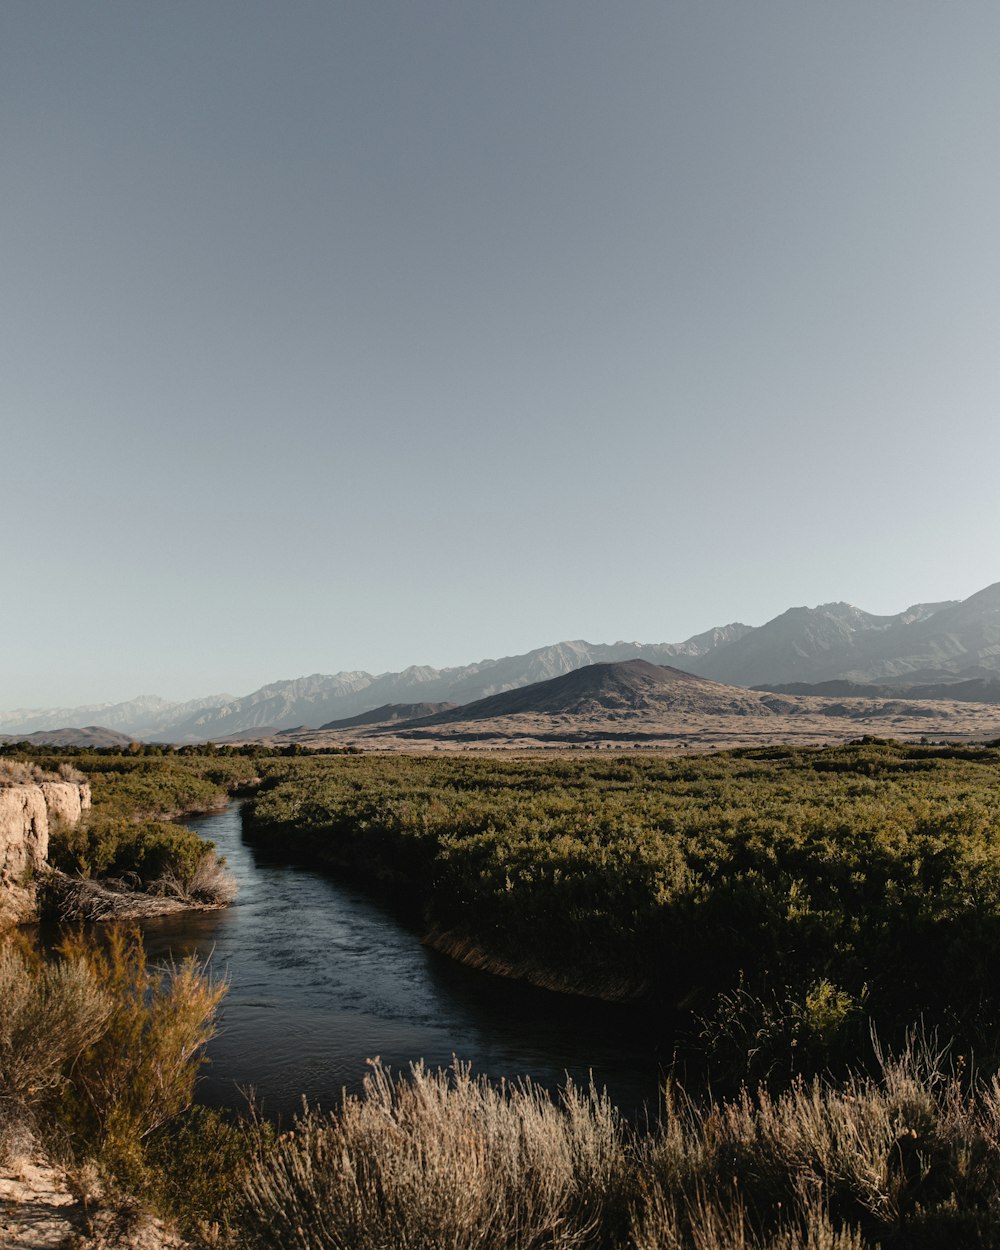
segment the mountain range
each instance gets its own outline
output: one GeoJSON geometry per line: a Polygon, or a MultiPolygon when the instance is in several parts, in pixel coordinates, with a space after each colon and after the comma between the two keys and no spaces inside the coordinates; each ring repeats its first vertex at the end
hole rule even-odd
{"type": "Polygon", "coordinates": [[[0,735],[19,735],[77,725],[97,725],[138,738],[179,742],[221,738],[265,727],[281,730],[303,725],[319,726],[364,715],[387,704],[470,703],[566,674],[587,666],[641,660],[734,686],[773,689],[793,685],[799,694],[812,684],[834,682],[876,686],[887,693],[916,698],[961,698],[956,683],[974,683],[964,698],[980,687],[992,690],[1000,674],[1000,582],[964,600],[917,604],[894,616],[876,616],[844,602],[792,608],[757,628],[735,623],[709,630],[680,643],[618,642],[610,645],[568,640],[519,655],[442,669],[415,665],[397,673],[340,672],[273,682],[246,696],[216,695],[177,704],[149,695],[124,703],[0,712],[0,735]]]}
{"type": "Polygon", "coordinates": [[[928,733],[947,734],[950,741],[994,741],[1000,731],[1000,709],[996,705],[940,699],[932,701],[894,697],[836,697],[755,691],[714,681],[670,666],[635,659],[591,664],[562,675],[453,707],[406,719],[411,705],[386,705],[368,714],[316,730],[303,727],[256,735],[260,741],[311,748],[390,751],[425,750],[623,749],[695,750],[752,745],[811,745],[854,739],[860,734],[888,734],[903,741],[928,740],[928,733]]]}

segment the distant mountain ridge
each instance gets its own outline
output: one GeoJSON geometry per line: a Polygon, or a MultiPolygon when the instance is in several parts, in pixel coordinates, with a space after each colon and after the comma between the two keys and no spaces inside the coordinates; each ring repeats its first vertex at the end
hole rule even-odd
{"type": "Polygon", "coordinates": [[[71,708],[37,709],[20,709],[0,713],[0,734],[23,734],[61,729],[66,726],[96,726],[121,732],[132,738],[155,737],[159,732],[167,731],[179,721],[232,700],[233,696],[223,694],[182,702],[171,702],[156,696],[146,695],[121,703],[90,704],[71,708]]]}
{"type": "Polygon", "coordinates": [[[692,665],[695,671],[719,681],[749,686],[842,680],[872,684],[909,685],[944,682],[1000,674],[1000,583],[996,583],[963,601],[916,605],[895,616],[879,618],[843,602],[813,608],[793,608],[731,643],[715,649],[692,665]]]}
{"type": "MultiPolygon", "coordinates": [[[[681,643],[618,642],[608,645],[569,640],[522,654],[441,669],[416,664],[400,672],[375,675],[361,671],[319,674],[269,684],[246,696],[218,695],[176,704],[148,695],[125,703],[0,713],[0,734],[17,735],[75,725],[97,725],[138,738],[178,742],[218,739],[266,727],[282,730],[304,725],[318,726],[364,715],[386,705],[442,703],[467,704],[566,674],[590,665],[639,660],[692,673],[726,685],[772,689],[792,683],[844,682],[892,687],[895,694],[927,698],[947,697],[938,689],[957,682],[987,682],[1000,676],[1000,582],[964,600],[917,604],[896,615],[876,616],[844,602],[792,608],[758,627],[735,623],[701,633],[681,643]]],[[[975,687],[954,697],[970,699],[975,687]]]]}
{"type": "Polygon", "coordinates": [[[133,738],[99,726],[85,726],[80,728],[70,727],[16,735],[0,734],[0,744],[26,741],[33,746],[100,748],[115,748],[119,749],[129,746],[133,738]]]}
{"type": "Polygon", "coordinates": [[[222,737],[256,727],[273,726],[282,729],[304,724],[318,726],[360,715],[387,704],[444,703],[462,704],[555,677],[595,663],[641,658],[657,663],[686,664],[717,645],[740,638],[750,627],[733,624],[700,634],[680,644],[650,644],[622,642],[595,645],[581,640],[563,642],[519,655],[438,670],[429,666],[412,666],[398,673],[374,675],[359,671],[329,675],[315,674],[292,681],[271,683],[247,697],[200,710],[192,716],[176,722],[169,734],[172,741],[191,741],[222,737]]]}

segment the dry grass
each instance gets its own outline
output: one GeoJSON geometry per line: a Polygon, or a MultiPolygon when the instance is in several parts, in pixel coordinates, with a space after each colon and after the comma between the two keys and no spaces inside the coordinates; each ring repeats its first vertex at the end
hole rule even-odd
{"type": "Polygon", "coordinates": [[[758,717],[651,709],[596,715],[553,715],[525,713],[480,720],[416,727],[376,726],[334,730],[307,730],[259,740],[277,748],[294,743],[313,749],[346,748],[420,754],[429,750],[463,754],[485,751],[570,751],[584,749],[655,749],[678,753],[770,745],[838,744],[865,734],[888,735],[899,741],[918,742],[928,736],[953,740],[982,740],[1000,735],[1000,706],[947,700],[907,701],[899,714],[888,714],[900,701],[868,699],[824,699],[813,696],[782,696],[799,709],[795,713],[758,717]],[[846,714],[831,714],[832,704],[844,709],[846,714]]]}
{"type": "Polygon", "coordinates": [[[37,782],[43,780],[55,780],[55,775],[46,772],[35,764],[11,759],[0,759],[0,786],[9,786],[37,782]]]}
{"type": "Polygon", "coordinates": [[[60,763],[56,771],[45,770],[35,763],[9,758],[0,758],[0,787],[45,781],[64,781],[79,783],[86,780],[84,774],[66,762],[60,763]]]}
{"type": "Polygon", "coordinates": [[[133,874],[127,879],[108,878],[94,879],[68,874],[52,868],[46,875],[44,883],[46,913],[61,923],[71,923],[134,920],[193,907],[206,909],[228,905],[237,895],[237,885],[232,875],[212,850],[202,856],[189,878],[171,870],[142,889],[142,882],[133,874]]]}
{"type": "Polygon", "coordinates": [[[364,1097],[347,1097],[336,1115],[307,1111],[290,1132],[260,1157],[247,1185],[247,1228],[257,1245],[305,1249],[368,1250],[391,1246],[403,1250],[485,1250],[491,1248],[568,1250],[600,1244],[607,1206],[621,1185],[625,1156],[623,1135],[614,1108],[596,1092],[568,1089],[560,1107],[528,1082],[506,1089],[472,1077],[467,1066],[433,1073],[415,1065],[409,1078],[394,1081],[377,1061],[366,1080],[364,1097]]]}
{"type": "Polygon", "coordinates": [[[235,899],[238,891],[235,879],[227,868],[224,861],[212,851],[208,851],[201,857],[192,873],[186,880],[174,874],[166,875],[150,887],[150,892],[161,892],[191,903],[210,906],[226,906],[235,899]]]}
{"type": "Polygon", "coordinates": [[[674,1091],[661,1123],[645,1136],[632,1133],[598,1093],[569,1088],[558,1103],[528,1084],[504,1088],[476,1079],[460,1064],[444,1074],[415,1066],[408,1079],[394,1081],[376,1061],[361,1098],[348,1097],[335,1115],[306,1111],[292,1131],[259,1154],[246,1183],[240,1235],[248,1245],[313,1250],[689,1250],[923,1250],[1000,1245],[1000,1082],[971,1086],[930,1048],[912,1043],[900,1058],[885,1059],[878,1079],[857,1077],[841,1085],[800,1082],[779,1096],[760,1089],[726,1103],[695,1103],[674,1091]]]}
{"type": "Polygon", "coordinates": [[[0,1158],[24,1142],[45,1102],[62,1082],[73,1063],[104,1032],[111,1012],[110,998],[85,960],[76,957],[48,965],[26,949],[9,941],[0,948],[0,1158]]]}

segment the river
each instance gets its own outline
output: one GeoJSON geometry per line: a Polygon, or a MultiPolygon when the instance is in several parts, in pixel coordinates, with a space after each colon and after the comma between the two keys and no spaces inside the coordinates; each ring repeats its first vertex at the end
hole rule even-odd
{"type": "Polygon", "coordinates": [[[218,1034],[208,1047],[209,1062],[199,1088],[199,1100],[214,1106],[242,1106],[242,1092],[252,1087],[265,1114],[285,1120],[300,1108],[303,1094],[312,1105],[335,1106],[344,1090],[359,1090],[368,1058],[378,1056],[399,1071],[420,1058],[430,1067],[447,1066],[455,1056],[492,1078],[528,1076],[552,1089],[570,1077],[585,1083],[590,1072],[630,1117],[645,1103],[655,1107],[659,1078],[658,1039],[636,1009],[555,994],[463,967],[419,944],[419,934],[357,888],[320,871],[278,862],[244,842],[238,802],[220,813],[184,820],[224,854],[240,888],[235,904],[222,911],[180,913],[143,922],[147,947],[153,958],[199,956],[229,983],[218,1034]]]}

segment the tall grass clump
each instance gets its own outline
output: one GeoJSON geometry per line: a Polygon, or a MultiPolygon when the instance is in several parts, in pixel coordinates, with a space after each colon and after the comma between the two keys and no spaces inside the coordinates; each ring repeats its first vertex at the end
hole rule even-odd
{"type": "Polygon", "coordinates": [[[760,1086],[727,1100],[695,1099],[668,1089],[662,1117],[642,1132],[623,1124],[602,1094],[570,1086],[556,1099],[527,1084],[489,1084],[458,1063],[447,1072],[430,1072],[420,1065],[396,1080],[375,1060],[361,1096],[347,1097],[332,1115],[306,1109],[292,1130],[259,1150],[243,1181],[242,1205],[229,1229],[240,1246],[302,1250],[817,1250],[980,1250],[1000,1245],[1000,1080],[973,1080],[958,1061],[911,1037],[900,1056],[880,1058],[880,1072],[840,1081],[798,1079],[779,1094],[760,1086]]]}
{"type": "Polygon", "coordinates": [[[770,1250],[843,1250],[866,1247],[949,1250],[1000,1245],[1000,1087],[995,1079],[981,1084],[963,1081],[960,1065],[949,1071],[943,1054],[912,1039],[897,1058],[882,1057],[879,1076],[854,1076],[839,1084],[799,1080],[777,1096],[762,1087],[726,1102],[697,1102],[671,1097],[659,1129],[639,1145],[635,1161],[637,1196],[633,1209],[632,1242],[638,1250],[766,1247],[770,1250]]]}
{"type": "Polygon", "coordinates": [[[54,780],[56,776],[32,762],[13,759],[0,759],[0,787],[34,783],[43,780],[54,780]]]}
{"type": "Polygon", "coordinates": [[[251,1246],[310,1250],[526,1250],[567,1250],[604,1245],[607,1231],[623,1213],[625,1139],[616,1113],[604,1096],[570,1086],[558,1104],[529,1082],[506,1087],[492,1085],[458,1063],[448,1072],[431,1072],[416,1064],[407,1078],[394,1079],[376,1060],[359,1097],[347,1096],[334,1115],[307,1109],[292,1130],[258,1158],[247,1179],[243,1224],[251,1246]]]}

